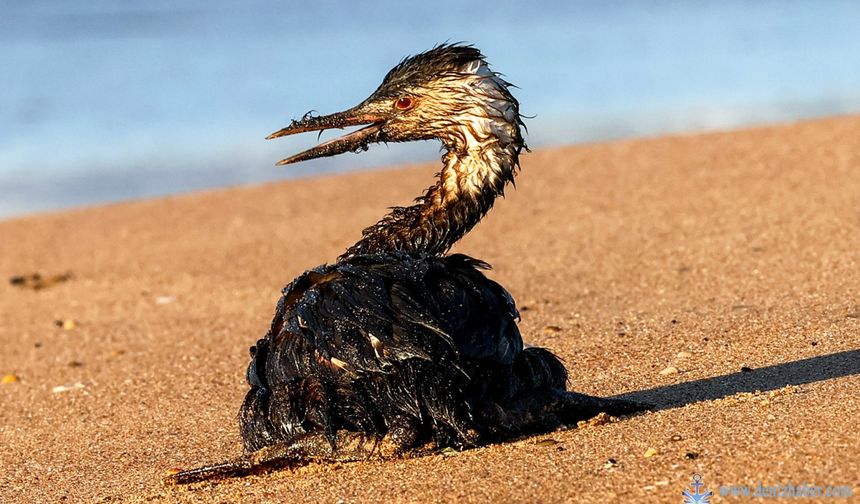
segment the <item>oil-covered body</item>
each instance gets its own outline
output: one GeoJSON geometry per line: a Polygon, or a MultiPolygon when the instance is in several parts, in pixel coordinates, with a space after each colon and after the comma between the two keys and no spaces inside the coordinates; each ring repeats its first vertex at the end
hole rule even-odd
{"type": "Polygon", "coordinates": [[[507,291],[479,271],[487,265],[462,255],[413,257],[406,254],[391,253],[354,257],[307,272],[285,288],[269,333],[252,348],[252,361],[247,372],[250,389],[240,412],[241,430],[247,452],[313,432],[323,433],[335,446],[337,431],[361,432],[380,439],[391,432],[398,448],[404,451],[431,441],[437,446],[464,447],[526,431],[550,429],[575,418],[536,406],[556,402],[567,381],[566,369],[551,352],[538,348],[525,348],[516,323],[519,315],[507,291]]]}

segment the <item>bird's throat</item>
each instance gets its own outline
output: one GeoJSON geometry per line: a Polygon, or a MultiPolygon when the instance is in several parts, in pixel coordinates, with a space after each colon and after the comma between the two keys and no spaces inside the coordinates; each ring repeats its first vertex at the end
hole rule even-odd
{"type": "Polygon", "coordinates": [[[503,194],[506,185],[512,181],[518,168],[518,157],[523,145],[521,138],[517,137],[517,141],[503,144],[496,138],[463,146],[446,143],[447,151],[443,157],[444,166],[436,183],[432,186],[409,207],[395,207],[377,223],[363,231],[363,237],[343,254],[340,259],[356,256],[397,251],[417,255],[443,255],[461,238],[479,222],[490,209],[498,196],[503,194]]]}

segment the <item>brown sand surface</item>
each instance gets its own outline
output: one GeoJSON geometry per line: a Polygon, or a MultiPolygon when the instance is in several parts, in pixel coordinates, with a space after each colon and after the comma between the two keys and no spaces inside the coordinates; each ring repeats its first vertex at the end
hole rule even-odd
{"type": "Polygon", "coordinates": [[[241,451],[235,417],[243,392],[248,347],[266,331],[280,288],[303,270],[333,259],[390,205],[406,203],[430,182],[435,165],[358,173],[89,208],[0,222],[0,376],[15,375],[20,381],[0,384],[0,502],[679,502],[695,471],[715,493],[720,485],[844,484],[860,490],[860,117],[845,117],[734,132],[626,141],[537,151],[525,156],[517,188],[455,249],[493,263],[491,275],[510,290],[523,310],[521,328],[526,340],[555,350],[572,370],[571,388],[591,394],[621,395],[657,404],[656,411],[610,424],[571,429],[460,453],[394,461],[312,466],[213,484],[168,489],[159,482],[168,469],[224,459],[241,451]],[[37,291],[11,285],[5,278],[35,272],[47,275],[72,271],[73,279],[37,291]],[[54,392],[56,386],[83,384],[82,388],[54,392]]]}

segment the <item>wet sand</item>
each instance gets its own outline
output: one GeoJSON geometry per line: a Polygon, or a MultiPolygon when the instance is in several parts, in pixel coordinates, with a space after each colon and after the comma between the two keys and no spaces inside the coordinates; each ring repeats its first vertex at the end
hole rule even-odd
{"type": "Polygon", "coordinates": [[[526,155],[518,185],[456,249],[494,265],[491,275],[509,289],[521,307],[523,337],[559,353],[571,370],[571,389],[593,394],[620,395],[656,404],[656,411],[607,424],[566,430],[460,453],[394,461],[312,466],[213,484],[168,489],[159,482],[169,469],[225,459],[241,451],[234,417],[244,392],[248,347],[266,331],[282,286],[303,270],[333,259],[390,205],[406,203],[430,183],[437,165],[407,167],[124,203],[0,222],[0,378],[0,463],[0,502],[615,502],[680,502],[694,472],[717,495],[721,485],[847,484],[860,496],[860,116],[722,133],[637,140],[542,150],[526,155]],[[11,285],[6,278],[38,272],[47,277],[69,271],[74,277],[35,290],[26,282],[11,285]]]}

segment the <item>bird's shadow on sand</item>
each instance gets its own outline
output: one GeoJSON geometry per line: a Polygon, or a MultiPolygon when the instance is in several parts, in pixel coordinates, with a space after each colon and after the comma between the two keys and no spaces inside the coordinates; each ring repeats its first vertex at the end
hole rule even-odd
{"type": "Polygon", "coordinates": [[[617,395],[613,399],[621,399],[650,404],[653,410],[659,410],[675,408],[698,402],[718,399],[741,392],[768,391],[778,389],[788,385],[801,385],[841,377],[860,374],[860,350],[849,350],[840,352],[724,375],[617,395]]]}

